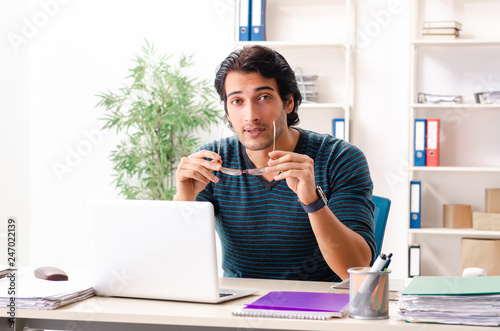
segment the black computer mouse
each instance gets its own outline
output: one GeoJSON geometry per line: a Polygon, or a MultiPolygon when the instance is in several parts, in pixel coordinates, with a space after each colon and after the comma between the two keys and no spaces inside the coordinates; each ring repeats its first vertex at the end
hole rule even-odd
{"type": "Polygon", "coordinates": [[[40,279],[54,281],[66,281],[68,280],[68,276],[64,271],[59,268],[50,266],[46,266],[44,267],[40,267],[34,270],[34,273],[35,277],[40,279]]]}

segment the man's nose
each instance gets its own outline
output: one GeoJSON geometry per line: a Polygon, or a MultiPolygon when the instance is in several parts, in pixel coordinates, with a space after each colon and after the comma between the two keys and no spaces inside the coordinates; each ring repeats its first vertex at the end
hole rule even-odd
{"type": "Polygon", "coordinates": [[[252,123],[257,122],[259,121],[261,117],[260,110],[258,106],[251,102],[249,102],[248,104],[247,102],[247,106],[245,109],[245,121],[248,122],[252,123]]]}

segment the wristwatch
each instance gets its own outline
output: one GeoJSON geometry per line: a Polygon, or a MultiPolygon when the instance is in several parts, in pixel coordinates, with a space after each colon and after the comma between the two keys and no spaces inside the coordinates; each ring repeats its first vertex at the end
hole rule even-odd
{"type": "Polygon", "coordinates": [[[303,204],[300,200],[298,200],[301,205],[303,208],[307,213],[313,213],[319,210],[329,203],[323,191],[320,186],[316,186],[316,191],[318,195],[318,200],[308,205],[303,204]]]}

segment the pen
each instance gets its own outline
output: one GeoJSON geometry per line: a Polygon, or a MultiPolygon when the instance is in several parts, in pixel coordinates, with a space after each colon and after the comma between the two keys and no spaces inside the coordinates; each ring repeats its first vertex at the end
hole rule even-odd
{"type": "Polygon", "coordinates": [[[391,257],[394,255],[391,253],[390,252],[387,256],[386,261],[383,266],[381,270],[382,271],[386,271],[388,267],[391,262],[391,257]]]}
{"type": "MultiPolygon", "coordinates": [[[[387,259],[387,255],[382,253],[379,256],[374,263],[370,269],[370,272],[375,272],[382,271],[386,263],[387,259]]],[[[358,291],[358,293],[364,294],[368,289],[370,285],[373,281],[376,276],[377,275],[368,275],[362,284],[358,291]]]]}
{"type": "MultiPolygon", "coordinates": [[[[379,309],[383,308],[382,303],[386,302],[386,293],[385,286],[388,286],[384,284],[384,288],[378,290],[383,292],[382,301],[377,301],[374,305],[373,309],[379,310],[379,309]]],[[[391,262],[392,253],[388,253],[386,261],[384,264],[381,271],[386,271],[389,266],[391,262]]],[[[368,292],[368,295],[371,295],[377,285],[379,284],[380,280],[379,280],[381,276],[377,276],[377,280],[373,282],[373,284],[368,292]]]]}

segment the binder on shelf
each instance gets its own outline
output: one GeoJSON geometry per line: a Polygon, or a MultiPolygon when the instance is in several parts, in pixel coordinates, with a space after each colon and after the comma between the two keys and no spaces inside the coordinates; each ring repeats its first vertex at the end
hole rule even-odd
{"type": "Polygon", "coordinates": [[[251,26],[250,41],[266,41],[266,30],[265,32],[266,27],[265,20],[266,4],[266,0],[251,0],[251,26]]]}
{"type": "Polygon", "coordinates": [[[418,244],[412,244],[409,248],[409,253],[408,276],[411,277],[420,276],[421,274],[421,254],[420,245],[418,244]]]}
{"type": "Polygon", "coordinates": [[[440,119],[427,119],[427,126],[426,157],[426,166],[439,166],[439,146],[440,124],[440,119]]]}
{"type": "Polygon", "coordinates": [[[415,119],[414,146],[414,166],[426,166],[426,129],[427,123],[426,119],[415,119]]]}
{"type": "Polygon", "coordinates": [[[333,131],[333,135],[335,138],[345,140],[345,120],[342,118],[337,118],[332,120],[333,131]]]}
{"type": "Polygon", "coordinates": [[[420,228],[421,226],[421,181],[411,181],[410,186],[410,228],[420,228]]]}
{"type": "Polygon", "coordinates": [[[250,9],[251,4],[251,0],[240,0],[239,5],[239,41],[249,41],[250,39],[250,27],[251,13],[250,9]]]}

